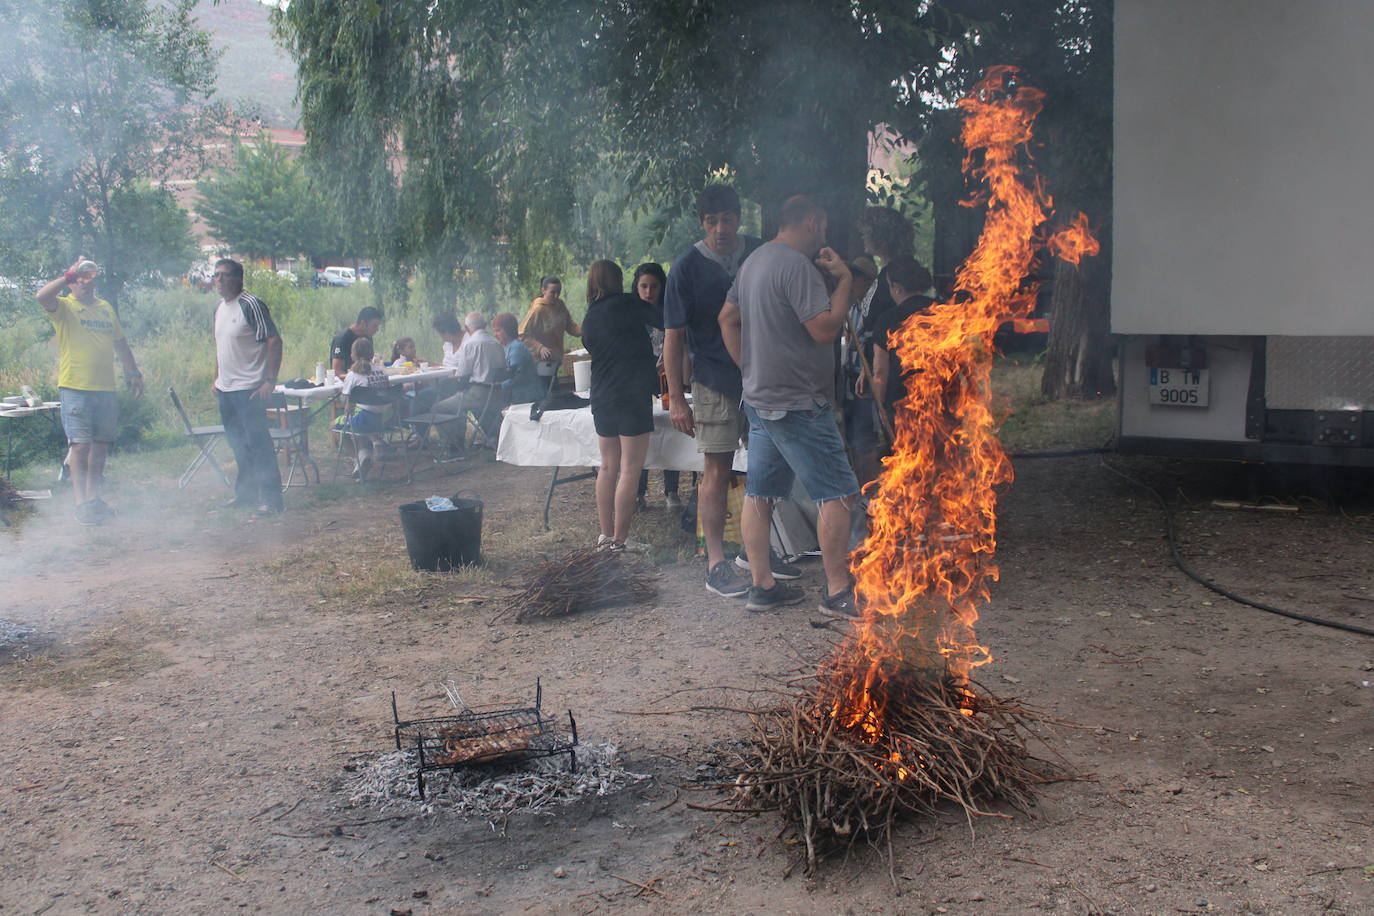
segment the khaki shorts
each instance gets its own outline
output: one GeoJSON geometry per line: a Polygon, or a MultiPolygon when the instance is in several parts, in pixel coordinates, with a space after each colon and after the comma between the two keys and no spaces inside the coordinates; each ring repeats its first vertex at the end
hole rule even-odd
{"type": "Polygon", "coordinates": [[[692,403],[697,451],[702,454],[735,452],[747,430],[746,424],[741,411],[739,398],[724,395],[698,382],[694,382],[692,403]]]}

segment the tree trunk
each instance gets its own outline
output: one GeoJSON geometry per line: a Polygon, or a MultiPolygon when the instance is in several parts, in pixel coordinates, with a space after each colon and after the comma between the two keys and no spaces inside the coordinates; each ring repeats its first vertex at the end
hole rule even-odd
{"type": "Polygon", "coordinates": [[[1049,399],[1108,397],[1116,392],[1116,384],[1113,371],[1113,349],[1110,331],[1110,245],[1109,228],[1098,230],[1101,252],[1098,256],[1083,259],[1077,266],[1058,259],[1054,261],[1050,319],[1051,325],[1041,386],[1042,392],[1049,399]]]}

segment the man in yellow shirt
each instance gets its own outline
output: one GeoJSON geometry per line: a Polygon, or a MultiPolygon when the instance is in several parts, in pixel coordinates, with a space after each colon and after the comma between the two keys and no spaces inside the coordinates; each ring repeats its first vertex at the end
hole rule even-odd
{"type": "Polygon", "coordinates": [[[114,513],[102,500],[100,489],[108,446],[115,438],[118,416],[113,356],[119,355],[127,385],[137,398],[143,395],[143,380],[113,308],[95,295],[94,286],[98,270],[93,262],[80,257],[65,274],[46,284],[35,296],[55,327],[59,350],[59,389],[62,423],[70,444],[68,461],[76,502],[76,518],[82,525],[100,525],[114,513]],[[65,285],[69,295],[59,295],[65,285]]]}

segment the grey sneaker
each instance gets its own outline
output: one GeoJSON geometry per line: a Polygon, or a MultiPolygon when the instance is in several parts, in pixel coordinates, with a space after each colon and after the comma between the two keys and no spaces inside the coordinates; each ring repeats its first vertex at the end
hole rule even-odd
{"type": "Polygon", "coordinates": [[[745,610],[754,611],[764,611],[800,603],[804,595],[800,588],[776,582],[773,587],[767,589],[756,586],[750,586],[745,610]]]}
{"type": "MultiPolygon", "coordinates": [[[[788,563],[774,550],[770,548],[769,552],[771,571],[776,580],[792,580],[799,579],[802,575],[800,568],[793,564],[788,563]]],[[[749,561],[742,547],[734,562],[740,569],[751,570],[749,561]]]]}
{"type": "Polygon", "coordinates": [[[91,502],[76,505],[74,512],[75,518],[78,523],[84,526],[100,526],[103,522],[103,518],[93,506],[91,502]]]}
{"type": "Polygon", "coordinates": [[[854,600],[854,593],[852,587],[845,589],[841,592],[834,595],[825,595],[820,603],[819,610],[828,615],[841,618],[858,619],[860,616],[854,600]]]}
{"type": "Polygon", "coordinates": [[[721,561],[708,571],[706,579],[706,590],[721,597],[733,598],[744,597],[750,590],[750,586],[747,580],[741,577],[727,561],[721,561]]]}

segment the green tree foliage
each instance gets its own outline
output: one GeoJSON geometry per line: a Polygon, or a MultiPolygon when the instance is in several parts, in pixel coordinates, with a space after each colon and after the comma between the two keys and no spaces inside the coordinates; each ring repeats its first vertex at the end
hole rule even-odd
{"type": "Polygon", "coordinates": [[[833,233],[843,239],[864,196],[868,131],[904,106],[921,105],[920,92],[951,47],[965,35],[962,20],[939,4],[877,0],[774,0],[759,3],[599,0],[574,6],[551,0],[440,0],[424,4],[378,4],[370,0],[295,0],[277,22],[299,65],[302,115],[312,168],[329,181],[350,225],[359,225],[384,282],[415,264],[426,274],[436,308],[444,308],[443,282],[477,248],[499,242],[523,278],[539,271],[532,254],[569,235],[577,180],[604,154],[614,154],[642,211],[684,213],[708,173],[732,167],[742,193],[764,205],[765,215],[788,194],[809,190],[831,206],[833,233]]]}
{"type": "Polygon", "coordinates": [[[580,72],[559,48],[575,11],[555,2],[505,2],[376,3],[371,0],[297,0],[277,19],[281,34],[298,61],[302,123],[308,138],[307,162],[376,266],[374,293],[403,299],[409,267],[419,267],[432,310],[451,309],[456,288],[455,270],[468,266],[475,247],[502,243],[518,268],[528,266],[527,253],[566,231],[572,209],[572,187],[586,141],[578,126],[580,72]]]}
{"type": "Polygon", "coordinates": [[[151,190],[170,177],[193,177],[203,162],[204,140],[224,119],[222,110],[211,104],[216,54],[191,13],[197,0],[60,0],[42,5],[21,0],[0,0],[0,22],[7,23],[7,39],[0,55],[0,194],[7,206],[17,204],[27,208],[22,218],[0,220],[0,231],[18,233],[0,243],[0,273],[11,257],[23,272],[50,275],[82,252],[104,265],[103,293],[116,304],[125,285],[167,265],[184,252],[186,237],[175,229],[168,198],[151,190]]]}
{"type": "Polygon", "coordinates": [[[304,253],[314,260],[343,250],[336,215],[309,179],[299,161],[284,148],[260,137],[252,146],[236,141],[232,165],[217,170],[212,180],[199,183],[201,198],[196,210],[220,239],[245,256],[269,259],[275,271],[277,257],[304,253]]]}

